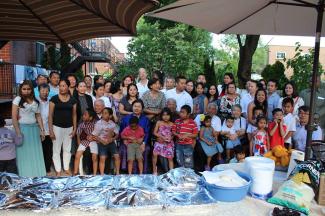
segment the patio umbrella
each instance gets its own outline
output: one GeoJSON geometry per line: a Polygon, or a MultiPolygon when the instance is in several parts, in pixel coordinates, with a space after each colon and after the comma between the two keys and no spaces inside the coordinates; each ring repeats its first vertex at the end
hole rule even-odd
{"type": "Polygon", "coordinates": [[[123,36],[136,34],[136,24],[141,15],[152,9],[159,3],[155,0],[7,0],[5,1],[0,1],[0,40],[28,40],[52,42],[66,42],[68,43],[85,39],[104,36],[123,36]]]}
{"type": "Polygon", "coordinates": [[[318,70],[319,59],[320,37],[325,35],[322,31],[323,24],[324,0],[181,0],[157,10],[149,14],[149,16],[161,18],[187,24],[204,29],[219,34],[243,34],[286,35],[309,36],[315,36],[315,50],[313,66],[311,94],[310,109],[310,116],[309,120],[306,147],[306,157],[309,158],[311,151],[311,140],[313,128],[312,126],[314,122],[313,118],[315,99],[315,86],[318,70]]]}

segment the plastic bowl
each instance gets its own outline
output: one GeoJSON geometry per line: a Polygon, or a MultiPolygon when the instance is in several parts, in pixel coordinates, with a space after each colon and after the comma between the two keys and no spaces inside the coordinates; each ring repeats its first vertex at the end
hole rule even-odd
{"type": "Polygon", "coordinates": [[[209,192],[210,194],[215,200],[225,202],[234,202],[239,201],[245,198],[248,193],[252,180],[250,176],[244,173],[236,171],[237,174],[248,182],[248,184],[244,186],[238,187],[223,187],[212,184],[207,183],[204,179],[203,183],[205,187],[209,192]]]}

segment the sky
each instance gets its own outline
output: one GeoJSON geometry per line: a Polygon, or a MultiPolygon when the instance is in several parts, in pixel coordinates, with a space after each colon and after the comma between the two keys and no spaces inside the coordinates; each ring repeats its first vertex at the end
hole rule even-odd
{"type": "MultiPolygon", "coordinates": [[[[295,42],[299,42],[304,46],[313,47],[314,45],[314,41],[315,41],[313,37],[308,37],[288,36],[276,36],[264,35],[260,37],[264,45],[282,45],[295,46],[295,42]]],[[[114,44],[119,51],[123,53],[127,53],[127,46],[129,42],[129,40],[133,37],[112,37],[111,39],[113,44],[114,44]]],[[[220,38],[224,36],[223,35],[219,35],[213,34],[213,40],[212,45],[217,49],[220,43],[220,38]]],[[[321,46],[325,48],[325,38],[321,38],[321,46]]]]}

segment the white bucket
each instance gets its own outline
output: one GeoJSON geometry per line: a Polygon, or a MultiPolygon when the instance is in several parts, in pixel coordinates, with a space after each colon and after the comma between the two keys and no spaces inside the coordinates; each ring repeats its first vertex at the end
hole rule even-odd
{"type": "Polygon", "coordinates": [[[273,180],[273,176],[274,170],[273,170],[269,168],[253,168],[255,169],[251,169],[250,175],[253,181],[251,186],[250,189],[251,194],[254,194],[262,196],[269,194],[271,191],[272,193],[273,180]]]}
{"type": "Polygon", "coordinates": [[[250,173],[251,168],[268,168],[274,171],[275,169],[275,162],[271,159],[263,157],[257,156],[251,156],[253,157],[249,157],[245,158],[245,162],[244,163],[245,169],[248,175],[250,173]]]}

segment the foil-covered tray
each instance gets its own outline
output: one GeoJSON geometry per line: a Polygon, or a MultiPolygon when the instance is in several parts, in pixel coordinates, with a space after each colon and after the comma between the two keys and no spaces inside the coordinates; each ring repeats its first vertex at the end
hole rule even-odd
{"type": "Polygon", "coordinates": [[[68,207],[75,207],[86,210],[90,210],[102,207],[111,208],[139,207],[148,206],[161,206],[163,209],[169,206],[206,204],[216,202],[210,195],[208,191],[200,184],[200,177],[193,170],[184,168],[176,168],[160,176],[150,175],[120,175],[114,176],[110,175],[98,176],[47,177],[27,178],[8,173],[0,173],[0,209],[24,209],[47,210],[68,207]]]}

